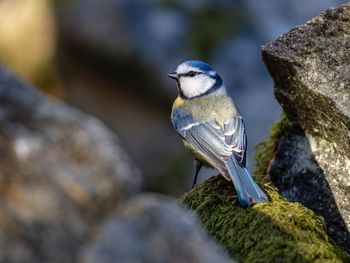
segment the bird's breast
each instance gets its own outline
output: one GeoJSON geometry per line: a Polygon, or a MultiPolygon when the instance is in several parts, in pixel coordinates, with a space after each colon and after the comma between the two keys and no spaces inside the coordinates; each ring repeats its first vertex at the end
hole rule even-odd
{"type": "Polygon", "coordinates": [[[230,97],[226,96],[208,96],[204,97],[200,97],[193,100],[192,103],[186,103],[182,106],[187,108],[186,110],[190,112],[194,118],[203,121],[209,121],[214,120],[222,126],[224,122],[228,119],[235,117],[238,113],[234,104],[230,97]]]}
{"type": "Polygon", "coordinates": [[[175,99],[175,100],[173,104],[173,109],[176,108],[180,107],[185,103],[185,99],[184,99],[179,96],[175,99]]]}

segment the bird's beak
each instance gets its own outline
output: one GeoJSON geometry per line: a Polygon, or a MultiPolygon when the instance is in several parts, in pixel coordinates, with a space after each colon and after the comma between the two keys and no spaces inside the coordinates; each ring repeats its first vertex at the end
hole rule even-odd
{"type": "Polygon", "coordinates": [[[176,72],[171,72],[173,73],[169,73],[168,76],[169,77],[176,80],[178,77],[176,72]]]}

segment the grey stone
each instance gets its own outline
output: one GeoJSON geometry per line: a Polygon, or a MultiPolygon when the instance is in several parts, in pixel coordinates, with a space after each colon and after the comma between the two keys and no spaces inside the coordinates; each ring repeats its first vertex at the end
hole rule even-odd
{"type": "Polygon", "coordinates": [[[314,139],[306,137],[305,133],[297,124],[290,127],[286,134],[281,138],[275,155],[268,169],[268,173],[273,184],[277,186],[282,196],[293,202],[300,202],[320,215],[325,219],[328,234],[343,248],[349,250],[350,236],[347,226],[343,218],[344,214],[340,213],[331,188],[324,171],[320,166],[316,159],[312,143],[314,139]]]}
{"type": "Polygon", "coordinates": [[[95,263],[100,262],[109,263],[116,262],[131,263],[152,262],[156,263],[199,262],[205,263],[214,262],[232,262],[222,248],[207,236],[205,232],[201,229],[200,225],[195,216],[177,205],[173,199],[158,195],[145,194],[137,197],[125,204],[119,212],[107,220],[98,231],[95,239],[86,245],[81,252],[79,262],[88,263],[95,263]]]}
{"type": "Polygon", "coordinates": [[[33,88],[18,81],[8,71],[0,68],[0,217],[0,262],[73,262],[78,248],[87,239],[92,228],[121,201],[139,191],[141,184],[141,174],[121,147],[118,138],[106,128],[102,122],[62,103],[49,98],[33,88]]]}
{"type": "Polygon", "coordinates": [[[286,197],[294,201],[299,201],[319,214],[323,215],[327,221],[328,231],[341,246],[350,251],[349,231],[350,227],[350,84],[350,4],[346,4],[337,8],[328,10],[312,19],[304,25],[296,27],[273,42],[263,47],[262,52],[264,61],[275,82],[275,95],[291,122],[296,122],[305,134],[283,138],[274,161],[270,168],[270,172],[286,197]],[[333,225],[340,225],[337,231],[333,225]],[[337,232],[342,228],[343,234],[337,232]]]}
{"type": "Polygon", "coordinates": [[[275,95],[291,120],[297,120],[308,133],[326,139],[331,142],[336,142],[343,151],[343,154],[350,158],[350,136],[349,132],[350,122],[350,67],[349,63],[350,57],[350,19],[350,4],[345,4],[336,9],[330,9],[316,17],[304,25],[295,28],[272,43],[263,47],[262,52],[265,63],[275,81],[275,95]]]}

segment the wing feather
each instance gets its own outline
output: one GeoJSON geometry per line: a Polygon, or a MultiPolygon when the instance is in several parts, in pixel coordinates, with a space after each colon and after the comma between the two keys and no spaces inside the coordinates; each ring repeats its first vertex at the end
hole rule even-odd
{"type": "Polygon", "coordinates": [[[207,161],[222,173],[227,173],[226,163],[228,158],[233,155],[236,160],[240,165],[245,167],[246,163],[246,149],[247,143],[245,129],[243,119],[242,117],[238,116],[228,119],[223,126],[219,125],[216,121],[209,121],[203,122],[195,121],[193,117],[189,114],[182,114],[181,118],[173,118],[173,124],[177,131],[185,140],[206,157],[207,161]]]}
{"type": "Polygon", "coordinates": [[[233,154],[237,162],[241,165],[245,167],[246,165],[246,157],[247,139],[243,117],[239,116],[236,117],[228,120],[226,125],[226,123],[225,122],[224,129],[224,134],[228,134],[225,138],[225,142],[230,145],[233,149],[233,154]]]}

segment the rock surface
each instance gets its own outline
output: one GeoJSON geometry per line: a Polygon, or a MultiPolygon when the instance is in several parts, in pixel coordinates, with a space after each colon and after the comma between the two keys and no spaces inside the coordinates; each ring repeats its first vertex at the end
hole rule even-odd
{"type": "Polygon", "coordinates": [[[294,125],[288,129],[282,138],[280,139],[276,153],[269,167],[269,175],[271,180],[278,188],[282,196],[291,201],[297,201],[303,203],[309,208],[315,211],[326,220],[327,231],[334,240],[345,249],[349,249],[350,234],[342,216],[338,208],[331,188],[325,177],[325,173],[319,165],[316,159],[309,141],[300,127],[294,125]]]}
{"type": "Polygon", "coordinates": [[[130,262],[134,263],[143,262],[167,262],[171,263],[184,262],[201,262],[205,263],[218,262],[226,263],[232,261],[220,246],[210,239],[204,231],[200,228],[200,224],[195,217],[180,207],[171,199],[163,196],[146,194],[139,196],[125,204],[120,212],[111,217],[106,221],[98,232],[96,238],[87,244],[82,251],[79,262],[88,263],[102,262],[106,263],[119,262],[130,262]]]}
{"type": "Polygon", "coordinates": [[[133,165],[120,145],[118,138],[96,119],[59,102],[52,100],[35,90],[21,83],[5,70],[0,67],[0,154],[1,158],[0,181],[0,262],[72,262],[76,256],[77,250],[88,237],[91,230],[108,211],[114,208],[118,203],[139,190],[141,185],[141,175],[138,169],[133,165]]]}
{"type": "Polygon", "coordinates": [[[179,201],[196,212],[205,228],[225,247],[229,254],[240,262],[346,262],[350,262],[350,256],[340,250],[328,236],[325,230],[323,219],[299,203],[291,203],[280,197],[276,189],[268,183],[260,183],[260,185],[268,195],[271,202],[260,204],[247,208],[242,208],[238,203],[232,183],[227,181],[221,176],[217,176],[210,179],[182,196],[179,201]]]}
{"type": "Polygon", "coordinates": [[[275,95],[290,121],[301,127],[301,132],[290,131],[290,135],[285,136],[281,141],[274,159],[270,167],[270,173],[277,186],[290,201],[299,201],[325,218],[329,234],[346,250],[350,251],[350,130],[350,68],[349,64],[350,56],[350,3],[320,14],[304,25],[295,28],[283,35],[274,42],[263,47],[262,52],[264,61],[275,82],[275,95]]]}

